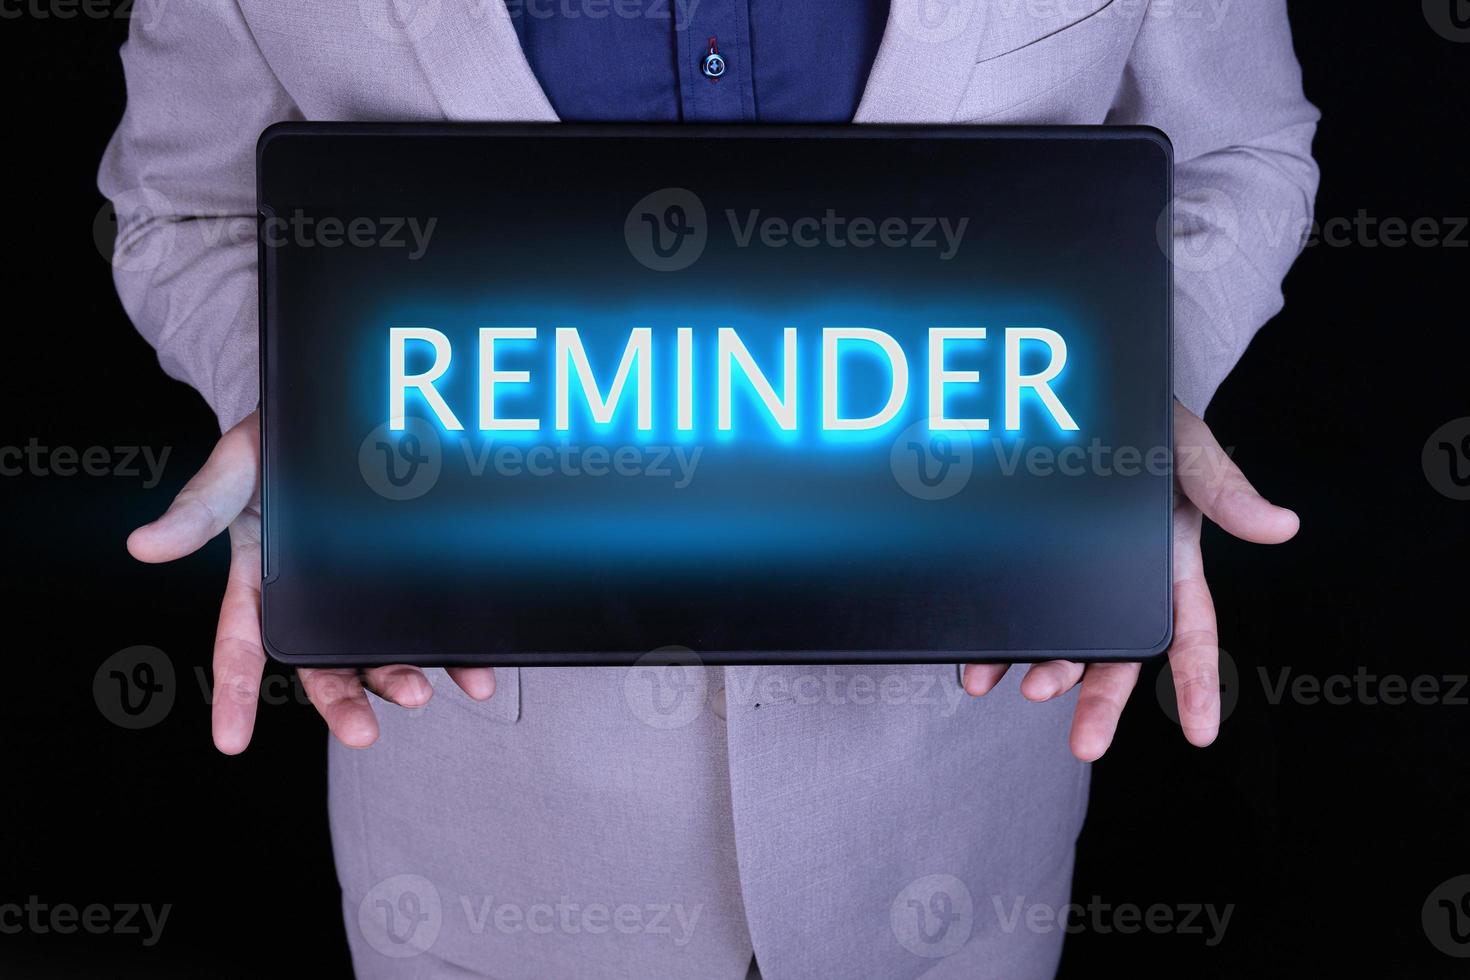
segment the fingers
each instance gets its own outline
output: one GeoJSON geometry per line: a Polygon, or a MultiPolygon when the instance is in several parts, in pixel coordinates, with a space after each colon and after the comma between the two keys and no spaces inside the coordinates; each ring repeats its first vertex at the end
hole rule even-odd
{"type": "Polygon", "coordinates": [[[393,665],[364,670],[364,686],[384,699],[407,708],[420,707],[429,701],[433,693],[432,687],[420,668],[403,665],[393,665]]]}
{"type": "Polygon", "coordinates": [[[1299,528],[1299,518],[1293,511],[1272,504],[1259,494],[1221,447],[1205,423],[1176,402],[1175,409],[1176,476],[1185,495],[1210,519],[1234,536],[1253,543],[1272,544],[1284,542],[1294,536],[1299,528]]]}
{"type": "Polygon", "coordinates": [[[1049,700],[1067,692],[1081,680],[1084,670],[1083,664],[1057,660],[1035,664],[1028,671],[1021,683],[1021,694],[1035,703],[1049,700]]]}
{"type": "MultiPolygon", "coordinates": [[[[426,704],[433,695],[433,687],[420,668],[404,665],[393,665],[364,671],[364,685],[375,694],[402,707],[413,708],[426,704]]],[[[447,673],[466,694],[476,700],[487,700],[495,693],[495,677],[493,668],[448,668],[447,673]]]]}
{"type": "MultiPolygon", "coordinates": [[[[362,686],[385,700],[406,708],[420,707],[428,703],[434,693],[432,685],[420,668],[407,665],[393,665],[367,669],[362,673],[362,686]]],[[[447,672],[467,695],[477,700],[486,700],[495,693],[495,677],[493,668],[449,668],[447,672]]]]}
{"type": "Polygon", "coordinates": [[[366,748],[377,740],[379,733],[378,724],[365,690],[356,670],[348,668],[336,669],[303,669],[298,672],[308,697],[325,721],[334,737],[349,748],[366,748]]]}
{"type": "Polygon", "coordinates": [[[496,689],[496,680],[493,668],[448,668],[447,673],[468,696],[477,701],[483,701],[492,697],[496,689]]]}
{"type": "MultiPolygon", "coordinates": [[[[364,670],[361,674],[352,669],[300,670],[299,674],[308,697],[326,722],[333,735],[347,747],[364,748],[374,744],[380,731],[367,691],[407,709],[426,705],[433,696],[433,688],[421,669],[406,665],[392,665],[364,670]]],[[[472,671],[481,674],[492,673],[488,667],[472,671]]],[[[478,687],[483,686],[483,679],[470,681],[478,687]]],[[[493,676],[488,686],[493,694],[493,676]]]]}
{"type": "Polygon", "coordinates": [[[259,465],[259,427],[257,414],[253,413],[222,436],[205,464],[176,497],[164,515],[131,533],[127,543],[128,551],[139,560],[152,563],[174,560],[191,553],[225,529],[243,510],[255,491],[259,465]]]}
{"type": "Polygon", "coordinates": [[[1218,735],[1220,720],[1220,699],[1218,661],[1218,641],[1214,625],[1214,610],[1203,580],[1175,584],[1175,599],[1179,620],[1194,619],[1199,624],[1177,633],[1168,655],[1173,676],[1181,730],[1191,744],[1201,747],[1211,744],[1218,735]]]}
{"type": "MultiPolygon", "coordinates": [[[[1060,695],[1071,689],[1082,677],[1083,665],[1062,661],[1049,661],[1034,665],[1028,670],[1021,684],[1021,693],[1029,700],[1036,702],[1045,701],[1060,695]]],[[[992,690],[1010,668],[1009,664],[972,664],[965,665],[962,679],[965,690],[973,696],[982,696],[992,690]]]]}
{"type": "MultiPolygon", "coordinates": [[[[362,748],[370,746],[377,740],[380,729],[366,692],[371,691],[383,699],[406,708],[415,708],[428,704],[434,689],[420,668],[406,665],[390,665],[359,672],[349,669],[301,669],[299,673],[308,697],[326,722],[333,735],[347,747],[362,748]]],[[[480,672],[489,674],[489,668],[480,668],[480,672]]],[[[493,679],[489,687],[493,693],[493,679]]]]}
{"type": "MultiPolygon", "coordinates": [[[[1068,661],[1049,661],[1032,666],[1022,680],[1021,693],[1032,702],[1044,702],[1062,695],[1081,682],[1080,696],[1074,713],[1070,742],[1073,753],[1080,761],[1091,762],[1101,757],[1110,746],[1123,710],[1140,673],[1140,663],[1094,664],[1086,666],[1068,661]]],[[[973,695],[980,696],[992,690],[1009,668],[1010,664],[967,664],[963,676],[964,690],[973,695]]]]}
{"type": "Polygon", "coordinates": [[[1099,663],[1090,665],[1084,673],[1070,736],[1070,746],[1075,757],[1084,762],[1095,761],[1105,754],[1114,737],[1120,717],[1139,676],[1141,664],[1133,663],[1099,663]]]}
{"type": "Polygon", "coordinates": [[[213,654],[214,696],[211,710],[213,741],[221,752],[232,755],[242,752],[249,744],[255,722],[260,686],[266,660],[260,638],[260,555],[258,538],[245,529],[231,531],[232,552],[230,570],[220,614],[213,654]]]}
{"type": "Polygon", "coordinates": [[[973,696],[982,696],[990,692],[1006,673],[1011,665],[1005,663],[995,664],[972,664],[965,665],[962,680],[965,691],[973,696]]]}
{"type": "Polygon", "coordinates": [[[1218,634],[1214,606],[1204,575],[1199,539],[1200,517],[1194,508],[1185,506],[1177,516],[1174,552],[1174,636],[1168,655],[1174,682],[1181,728],[1189,743],[1202,747],[1211,744],[1217,736],[1220,723],[1220,699],[1218,661],[1218,634]]]}

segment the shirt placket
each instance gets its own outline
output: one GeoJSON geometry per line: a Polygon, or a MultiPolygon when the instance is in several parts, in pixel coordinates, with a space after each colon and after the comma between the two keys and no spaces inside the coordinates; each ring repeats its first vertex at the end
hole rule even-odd
{"type": "Polygon", "coordinates": [[[756,116],[750,48],[749,0],[669,0],[676,36],[682,119],[686,122],[728,122],[755,121],[756,116]]]}

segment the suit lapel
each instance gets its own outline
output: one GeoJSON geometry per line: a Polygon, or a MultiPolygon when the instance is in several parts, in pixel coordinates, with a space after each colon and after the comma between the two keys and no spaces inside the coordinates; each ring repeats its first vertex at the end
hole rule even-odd
{"type": "Polygon", "coordinates": [[[454,121],[513,121],[556,122],[556,114],[528,64],[503,1],[429,0],[410,12],[408,3],[389,0],[390,16],[399,18],[399,26],[413,47],[432,90],[447,119],[454,121]]]}
{"type": "Polygon", "coordinates": [[[987,0],[892,0],[885,30],[865,91],[853,121],[859,123],[949,123],[953,118],[976,61],[976,55],[983,38],[987,0]]]}

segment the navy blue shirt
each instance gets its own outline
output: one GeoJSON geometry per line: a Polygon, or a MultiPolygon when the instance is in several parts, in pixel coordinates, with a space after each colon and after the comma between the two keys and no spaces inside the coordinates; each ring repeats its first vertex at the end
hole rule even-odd
{"type": "Polygon", "coordinates": [[[566,121],[765,122],[839,123],[852,121],[886,24],[889,0],[507,0],[507,7],[530,66],[559,116],[566,121]]]}

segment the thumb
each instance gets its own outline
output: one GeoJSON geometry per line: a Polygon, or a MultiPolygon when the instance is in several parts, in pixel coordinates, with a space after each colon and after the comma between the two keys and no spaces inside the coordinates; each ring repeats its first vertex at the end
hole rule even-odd
{"type": "Polygon", "coordinates": [[[1237,538],[1260,544],[1282,543],[1293,537],[1299,528],[1299,519],[1294,511],[1272,504],[1260,495],[1220,445],[1204,422],[1176,402],[1175,407],[1176,476],[1185,495],[1205,516],[1237,538]]]}
{"type": "Polygon", "coordinates": [[[128,551],[138,560],[151,563],[171,561],[194,552],[227,527],[240,514],[256,490],[259,465],[259,431],[258,412],[253,412],[221,437],[204,466],[185,486],[160,518],[135,530],[127,540],[128,551]]]}

